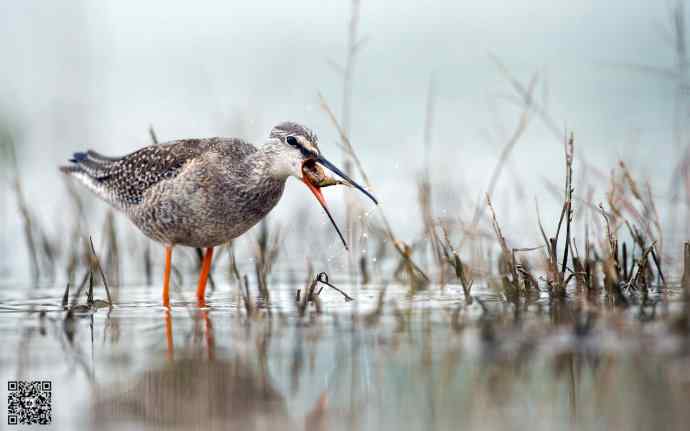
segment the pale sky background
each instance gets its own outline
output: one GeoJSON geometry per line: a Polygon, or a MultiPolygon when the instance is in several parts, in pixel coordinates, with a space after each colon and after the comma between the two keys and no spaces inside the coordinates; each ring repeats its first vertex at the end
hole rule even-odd
{"type": "MultiPolygon", "coordinates": [[[[408,241],[418,235],[416,190],[415,181],[422,167],[425,101],[430,75],[434,74],[437,94],[431,158],[434,183],[446,189],[440,210],[467,215],[486,188],[490,172],[520,113],[503,97],[512,94],[510,86],[490,59],[491,53],[501,59],[520,80],[526,83],[534,72],[539,72],[538,97],[547,97],[549,110],[559,125],[575,133],[578,153],[607,173],[623,157],[642,178],[650,178],[660,199],[666,199],[671,168],[677,157],[671,136],[675,88],[671,82],[615,65],[634,64],[669,67],[675,62],[669,38],[671,1],[626,0],[594,1],[539,0],[527,1],[402,1],[362,1],[359,30],[368,39],[356,61],[352,110],[352,140],[394,225],[408,241]]],[[[327,62],[344,60],[350,1],[255,1],[247,2],[99,1],[5,2],[0,20],[0,108],[17,120],[24,132],[19,155],[33,209],[47,222],[56,216],[69,220],[65,189],[56,168],[73,151],[89,147],[116,156],[150,143],[146,129],[153,124],[161,140],[218,135],[241,136],[260,143],[272,125],[287,119],[306,123],[320,135],[322,151],[338,162],[337,134],[318,105],[317,92],[321,91],[339,115],[342,81],[327,62]]],[[[562,146],[536,118],[516,148],[497,190],[496,205],[510,226],[524,217],[536,228],[533,200],[537,195],[548,211],[556,209],[554,198],[544,190],[542,178],[562,183],[562,146]],[[525,197],[507,199],[515,173],[525,186],[525,197]]],[[[288,238],[296,223],[295,207],[305,206],[310,216],[333,241],[332,254],[340,254],[337,238],[306,190],[292,181],[272,218],[286,226],[288,238]]],[[[21,228],[12,198],[3,202],[3,241],[17,239],[21,228]]],[[[341,191],[329,191],[337,219],[344,221],[341,191]]],[[[102,216],[93,218],[94,232],[100,232],[102,216]]],[[[91,198],[90,205],[104,207],[91,198]]]]}

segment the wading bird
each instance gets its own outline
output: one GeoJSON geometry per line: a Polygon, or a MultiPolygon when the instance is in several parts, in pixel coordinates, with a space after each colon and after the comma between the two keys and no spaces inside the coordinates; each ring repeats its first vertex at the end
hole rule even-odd
{"type": "Polygon", "coordinates": [[[200,305],[205,304],[205,288],[211,265],[214,247],[228,242],[244,233],[266,216],[275,206],[282,196],[287,178],[293,176],[303,181],[324,209],[346,248],[346,243],[326,204],[320,188],[338,183],[347,184],[358,189],[376,203],[376,198],[321,155],[316,135],[306,127],[292,122],[285,122],[273,127],[264,145],[256,146],[241,139],[229,138],[186,139],[148,146],[123,157],[108,157],[91,150],[74,154],[70,165],[60,167],[61,171],[77,179],[109,204],[125,213],[146,236],[163,244],[165,248],[165,267],[163,287],[163,304],[168,308],[171,264],[173,247],[179,245],[206,249],[197,288],[197,298],[200,305]],[[324,174],[323,166],[342,178],[345,182],[336,181],[324,174]]]}

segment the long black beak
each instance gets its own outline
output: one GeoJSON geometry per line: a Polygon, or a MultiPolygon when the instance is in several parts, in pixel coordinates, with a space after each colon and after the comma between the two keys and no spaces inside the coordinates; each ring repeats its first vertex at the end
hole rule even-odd
{"type": "Polygon", "coordinates": [[[316,162],[320,164],[334,173],[340,177],[348,183],[360,191],[368,197],[378,206],[378,200],[368,191],[360,185],[353,180],[333,164],[322,156],[316,157],[316,162]]]}

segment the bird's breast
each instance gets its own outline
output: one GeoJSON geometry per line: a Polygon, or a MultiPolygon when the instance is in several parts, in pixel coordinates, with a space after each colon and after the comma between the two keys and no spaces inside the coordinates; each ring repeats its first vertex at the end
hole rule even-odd
{"type": "Polygon", "coordinates": [[[279,201],[283,193],[285,181],[271,181],[267,180],[254,185],[251,187],[240,187],[236,188],[230,187],[223,191],[224,199],[224,203],[217,216],[224,220],[230,225],[241,227],[247,225],[252,226],[265,217],[275,206],[279,201]]]}
{"type": "Polygon", "coordinates": [[[163,243],[202,247],[214,246],[226,243],[244,233],[260,221],[275,207],[283,193],[285,182],[269,178],[260,179],[255,181],[251,178],[220,176],[218,172],[208,170],[195,172],[162,185],[152,192],[145,204],[129,215],[146,235],[163,243]]]}

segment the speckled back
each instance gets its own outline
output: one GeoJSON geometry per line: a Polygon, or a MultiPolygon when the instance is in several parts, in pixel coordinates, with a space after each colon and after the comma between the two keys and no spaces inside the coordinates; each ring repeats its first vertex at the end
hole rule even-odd
{"type": "Polygon", "coordinates": [[[284,190],[285,178],[273,178],[269,173],[269,162],[264,154],[252,145],[240,139],[224,138],[182,140],[146,147],[121,158],[109,158],[92,151],[74,154],[74,165],[61,170],[78,178],[102,198],[124,211],[146,235],[162,243],[206,247],[222,244],[242,234],[261,219],[277,204],[284,190]]]}

